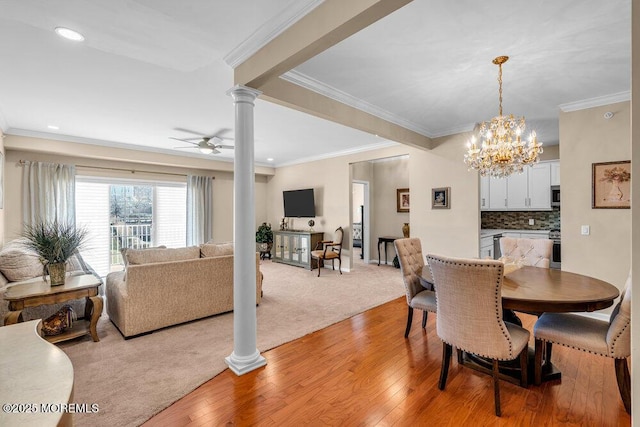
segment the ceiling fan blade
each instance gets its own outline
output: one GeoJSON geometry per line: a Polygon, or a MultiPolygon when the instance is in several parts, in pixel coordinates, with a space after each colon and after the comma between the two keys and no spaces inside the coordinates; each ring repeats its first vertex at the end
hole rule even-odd
{"type": "Polygon", "coordinates": [[[223,135],[231,131],[231,129],[229,128],[221,128],[211,136],[211,138],[228,139],[233,139],[229,137],[223,137],[223,135]]]}
{"type": "Polygon", "coordinates": [[[230,149],[234,149],[234,146],[230,145],[217,145],[216,148],[230,149]]]}
{"type": "Polygon", "coordinates": [[[172,147],[175,149],[188,149],[199,148],[197,147],[192,146],[188,147],[172,147]]]}
{"type": "Polygon", "coordinates": [[[188,139],[183,139],[174,137],[170,137],[168,138],[180,141],[185,142],[192,144],[197,144],[192,141],[186,140],[188,139]]]}
{"type": "Polygon", "coordinates": [[[216,149],[218,148],[214,148],[211,154],[219,154],[222,153],[218,150],[216,149]]]}

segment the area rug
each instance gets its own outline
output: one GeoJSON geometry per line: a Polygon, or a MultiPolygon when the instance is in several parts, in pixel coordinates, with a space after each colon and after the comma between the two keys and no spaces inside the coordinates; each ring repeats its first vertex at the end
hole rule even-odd
{"type": "MultiPolygon", "coordinates": [[[[76,426],[132,426],[141,424],[152,416],[227,368],[223,359],[233,351],[233,313],[228,313],[168,328],[125,341],[104,313],[98,324],[99,343],[86,338],[59,344],[73,362],[75,377],[74,403],[97,404],[98,411],[90,414],[78,413],[73,416],[76,426]]],[[[321,277],[316,277],[316,272],[264,260],[260,268],[264,274],[262,303],[257,309],[257,347],[262,352],[298,338],[404,295],[404,290],[400,270],[387,266],[358,264],[351,272],[339,275],[337,271],[323,269],[321,277]]]]}

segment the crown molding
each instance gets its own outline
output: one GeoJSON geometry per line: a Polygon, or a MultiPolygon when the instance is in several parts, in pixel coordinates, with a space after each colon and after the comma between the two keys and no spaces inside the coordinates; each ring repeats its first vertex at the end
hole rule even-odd
{"type": "MultiPolygon", "coordinates": [[[[87,138],[61,134],[57,134],[45,132],[34,131],[22,129],[10,128],[5,133],[5,135],[10,135],[52,140],[64,142],[69,142],[90,145],[94,145],[113,148],[117,148],[129,150],[165,154],[175,156],[189,157],[214,160],[224,162],[233,162],[233,158],[229,158],[214,156],[207,154],[198,153],[195,149],[193,153],[181,152],[177,152],[173,150],[162,148],[139,145],[116,142],[98,139],[87,138]]],[[[22,146],[15,149],[24,149],[22,146]]]]}
{"type": "Polygon", "coordinates": [[[320,5],[325,0],[295,0],[276,16],[260,27],[245,40],[223,57],[224,62],[232,68],[236,68],[238,66],[279,35],[303,17],[320,5]]]}
{"type": "Polygon", "coordinates": [[[432,132],[425,128],[360,99],[317,80],[309,76],[294,70],[292,70],[279,77],[289,82],[300,86],[324,96],[367,113],[415,132],[427,137],[431,138],[432,132]]]}
{"type": "Polygon", "coordinates": [[[281,163],[275,165],[276,168],[295,165],[305,163],[322,160],[370,151],[401,145],[400,143],[393,141],[385,141],[379,143],[367,145],[366,146],[328,153],[316,156],[312,156],[281,163]]]}
{"type": "Polygon", "coordinates": [[[570,103],[561,104],[559,107],[562,112],[570,112],[607,105],[622,102],[629,101],[631,97],[630,91],[626,91],[617,93],[570,103]]]}

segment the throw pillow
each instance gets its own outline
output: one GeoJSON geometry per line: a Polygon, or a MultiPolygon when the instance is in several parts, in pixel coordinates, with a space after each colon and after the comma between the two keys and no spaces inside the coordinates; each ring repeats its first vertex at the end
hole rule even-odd
{"type": "Polygon", "coordinates": [[[128,264],[128,260],[127,253],[130,250],[138,251],[142,250],[155,249],[164,249],[168,248],[164,245],[160,245],[156,247],[151,247],[143,249],[139,249],[123,248],[120,250],[124,265],[125,269],[128,264]]]}
{"type": "Polygon", "coordinates": [[[27,280],[39,276],[43,275],[43,265],[40,261],[38,255],[24,246],[19,240],[14,240],[3,247],[0,251],[0,270],[7,280],[11,282],[27,280]]]}
{"type": "Polygon", "coordinates": [[[200,245],[200,255],[202,258],[209,257],[216,257],[230,255],[234,255],[234,248],[233,243],[229,242],[227,243],[209,243],[200,245]]]}

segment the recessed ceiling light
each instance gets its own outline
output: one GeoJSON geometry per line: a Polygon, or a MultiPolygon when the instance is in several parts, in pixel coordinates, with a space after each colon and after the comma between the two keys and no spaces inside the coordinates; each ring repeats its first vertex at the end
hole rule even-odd
{"type": "Polygon", "coordinates": [[[48,125],[47,127],[52,130],[59,130],[59,127],[55,125],[48,125]]]}
{"type": "Polygon", "coordinates": [[[84,36],[78,32],[74,30],[68,28],[62,27],[56,27],[55,32],[60,36],[69,40],[76,41],[81,42],[79,41],[84,41],[84,36]]]}
{"type": "Polygon", "coordinates": [[[267,158],[268,163],[269,162],[273,162],[275,160],[272,158],[267,158]]]}

